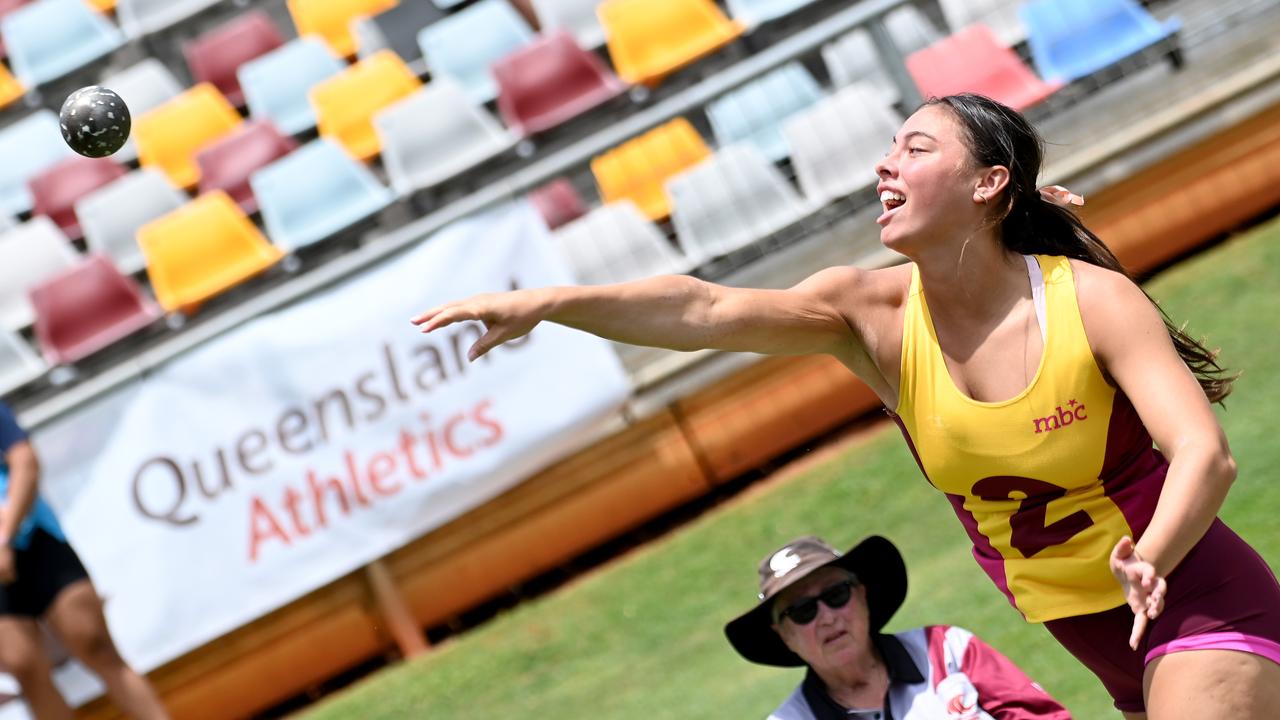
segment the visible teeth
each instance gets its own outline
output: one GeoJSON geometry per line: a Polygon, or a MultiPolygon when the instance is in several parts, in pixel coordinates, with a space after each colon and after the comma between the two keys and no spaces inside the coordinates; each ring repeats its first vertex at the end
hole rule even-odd
{"type": "Polygon", "coordinates": [[[893,201],[904,202],[906,201],[905,195],[891,191],[886,190],[881,193],[880,199],[882,203],[893,201]]]}

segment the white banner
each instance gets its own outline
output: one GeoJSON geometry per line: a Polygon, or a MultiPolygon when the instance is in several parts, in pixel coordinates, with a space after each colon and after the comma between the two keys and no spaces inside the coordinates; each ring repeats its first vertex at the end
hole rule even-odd
{"type": "Polygon", "coordinates": [[[45,470],[45,490],[104,598],[112,632],[131,664],[148,671],[407,543],[494,496],[595,437],[594,429],[630,394],[627,378],[607,342],[549,323],[471,365],[464,355],[481,330],[478,324],[455,326],[423,336],[408,322],[411,315],[434,304],[481,292],[573,282],[533,209],[523,203],[454,224],[386,265],[247,324],[173,361],[143,379],[43,428],[34,436],[45,470]]]}

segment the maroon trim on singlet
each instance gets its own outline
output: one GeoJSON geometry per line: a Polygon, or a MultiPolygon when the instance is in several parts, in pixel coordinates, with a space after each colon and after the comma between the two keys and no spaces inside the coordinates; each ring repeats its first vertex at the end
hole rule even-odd
{"type": "Polygon", "coordinates": [[[1153,446],[1152,440],[1131,402],[1122,391],[1115,391],[1107,434],[1104,462],[1099,478],[1103,483],[1104,492],[1119,508],[1136,539],[1143,534],[1154,513],[1168,467],[1168,462],[1153,446]]]}
{"type": "Polygon", "coordinates": [[[913,440],[901,418],[894,411],[884,408],[884,412],[895,422],[904,438],[906,443],[922,474],[929,483],[936,488],[938,488],[929,477],[924,467],[913,440]]]}

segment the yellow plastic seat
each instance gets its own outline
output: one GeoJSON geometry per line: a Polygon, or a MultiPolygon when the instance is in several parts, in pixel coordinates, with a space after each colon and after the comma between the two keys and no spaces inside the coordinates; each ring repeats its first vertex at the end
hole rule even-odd
{"type": "Polygon", "coordinates": [[[711,150],[690,123],[684,117],[678,117],[592,159],[591,165],[604,205],[625,199],[632,201],[650,220],[660,220],[670,215],[670,203],[664,187],[667,180],[710,156],[711,150]]]}
{"type": "Polygon", "coordinates": [[[21,83],[14,77],[5,64],[0,63],[0,108],[6,107],[22,97],[25,93],[25,89],[21,83]]]}
{"type": "Polygon", "coordinates": [[[134,120],[133,135],[137,144],[140,166],[154,167],[164,172],[176,187],[187,189],[195,187],[200,178],[200,171],[195,159],[198,151],[207,145],[235,131],[242,123],[242,118],[228,100],[210,83],[200,83],[168,101],[150,110],[134,120]]]}
{"type": "MultiPolygon", "coordinates": [[[[357,42],[350,29],[353,20],[359,17],[371,17],[397,5],[399,0],[287,0],[288,10],[300,37],[310,34],[318,35],[324,39],[339,57],[352,57],[356,54],[357,42]]],[[[423,2],[426,0],[412,0],[416,2],[423,2]]]]}
{"type": "Polygon", "coordinates": [[[348,153],[360,160],[368,160],[380,152],[382,144],[371,120],[377,112],[412,94],[422,87],[422,83],[397,54],[390,50],[383,50],[349,67],[342,72],[312,87],[308,96],[316,115],[318,131],[321,136],[333,139],[346,149],[348,153]]]}
{"type": "Polygon", "coordinates": [[[116,8],[117,0],[87,0],[88,4],[95,9],[104,13],[112,12],[116,8]]]}
{"type": "Polygon", "coordinates": [[[628,82],[655,86],[670,73],[695,61],[727,44],[744,32],[744,25],[726,17],[712,0],[606,0],[597,7],[597,14],[606,33],[608,51],[618,75],[628,82]]]}
{"type": "Polygon", "coordinates": [[[203,302],[263,271],[277,262],[285,253],[269,242],[237,204],[224,191],[214,191],[200,196],[191,202],[143,226],[138,230],[137,239],[146,260],[147,272],[159,303],[167,311],[192,312],[203,302]]]}

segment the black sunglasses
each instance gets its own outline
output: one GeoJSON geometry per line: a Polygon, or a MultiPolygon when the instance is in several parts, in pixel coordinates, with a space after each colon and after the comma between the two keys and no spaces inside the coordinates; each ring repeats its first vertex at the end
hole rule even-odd
{"type": "Polygon", "coordinates": [[[858,584],[852,580],[845,580],[825,588],[815,597],[809,597],[792,604],[778,614],[779,619],[787,618],[797,625],[807,625],[815,619],[818,613],[818,602],[820,601],[832,610],[844,607],[850,600],[853,588],[858,584]]]}

